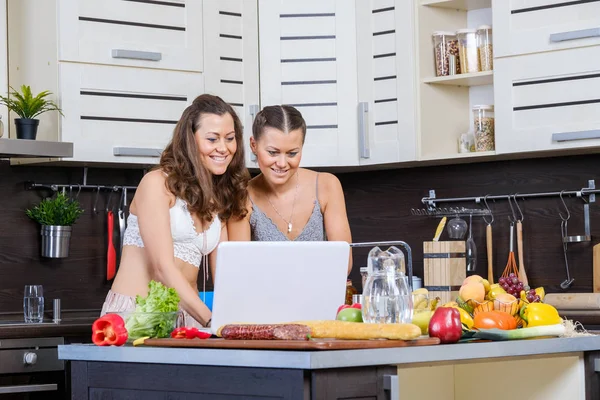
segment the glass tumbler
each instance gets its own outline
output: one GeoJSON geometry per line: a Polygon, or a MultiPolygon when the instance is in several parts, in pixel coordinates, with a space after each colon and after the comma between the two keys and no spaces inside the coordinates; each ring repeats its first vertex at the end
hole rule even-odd
{"type": "Polygon", "coordinates": [[[26,285],[24,289],[24,298],[23,302],[24,314],[24,321],[27,323],[43,323],[44,304],[43,289],[42,285],[26,285]]]}

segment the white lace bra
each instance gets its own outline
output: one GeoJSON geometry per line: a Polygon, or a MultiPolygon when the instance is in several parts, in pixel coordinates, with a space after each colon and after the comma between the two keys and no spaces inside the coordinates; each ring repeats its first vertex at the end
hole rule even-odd
{"type": "MultiPolygon", "coordinates": [[[[173,239],[174,253],[175,257],[199,268],[203,256],[207,255],[215,249],[219,242],[221,231],[221,223],[218,216],[215,216],[210,226],[203,232],[197,234],[192,217],[187,207],[187,202],[177,197],[174,206],[170,208],[170,216],[171,234],[173,239]]],[[[130,213],[127,222],[127,226],[123,240],[123,245],[130,245],[138,247],[145,247],[140,234],[137,216],[130,213]]]]}

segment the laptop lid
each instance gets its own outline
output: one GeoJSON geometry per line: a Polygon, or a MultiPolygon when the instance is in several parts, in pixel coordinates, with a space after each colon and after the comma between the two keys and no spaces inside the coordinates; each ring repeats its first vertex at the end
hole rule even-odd
{"type": "Polygon", "coordinates": [[[215,333],[221,326],[232,323],[283,323],[301,320],[330,320],[336,318],[337,308],[344,303],[350,247],[348,243],[335,241],[279,242],[224,242],[219,245],[217,256],[211,329],[215,333]]]}

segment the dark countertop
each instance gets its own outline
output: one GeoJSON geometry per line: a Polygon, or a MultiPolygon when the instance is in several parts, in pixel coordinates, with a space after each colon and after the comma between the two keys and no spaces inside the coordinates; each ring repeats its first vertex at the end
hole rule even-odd
{"type": "Polygon", "coordinates": [[[0,324],[0,339],[30,338],[49,337],[83,337],[87,336],[91,337],[91,327],[92,323],[84,323],[79,321],[74,323],[65,322],[58,324],[32,324],[4,325],[0,324]]]}

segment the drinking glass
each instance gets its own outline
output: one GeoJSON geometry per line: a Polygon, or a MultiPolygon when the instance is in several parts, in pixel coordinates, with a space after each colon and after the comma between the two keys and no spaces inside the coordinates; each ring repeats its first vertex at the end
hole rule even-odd
{"type": "Polygon", "coordinates": [[[43,289],[42,285],[25,285],[24,294],[24,301],[23,305],[24,309],[24,319],[26,323],[43,323],[44,304],[43,289]]]}

